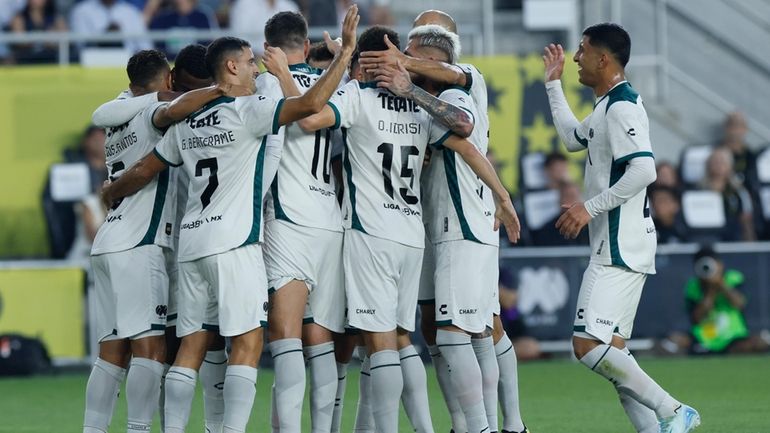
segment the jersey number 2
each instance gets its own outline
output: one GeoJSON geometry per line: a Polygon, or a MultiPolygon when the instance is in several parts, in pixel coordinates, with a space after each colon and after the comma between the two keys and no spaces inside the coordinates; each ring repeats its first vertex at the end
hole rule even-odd
{"type": "MultiPolygon", "coordinates": [[[[383,153],[382,170],[384,185],[384,189],[391,199],[394,198],[394,194],[391,175],[391,171],[394,147],[393,143],[382,143],[377,148],[377,153],[383,153]]],[[[400,172],[400,177],[409,179],[408,184],[413,186],[414,178],[414,170],[409,167],[410,156],[419,155],[419,148],[413,146],[400,146],[401,165],[400,172]]],[[[399,192],[403,200],[408,204],[413,205],[418,203],[418,198],[409,194],[408,188],[400,188],[399,192]]]]}
{"type": "Polygon", "coordinates": [[[204,209],[210,204],[211,198],[218,185],[218,176],[217,178],[218,164],[216,158],[208,158],[206,159],[202,159],[198,161],[195,167],[195,176],[198,177],[203,176],[203,169],[209,169],[209,175],[208,184],[201,195],[200,199],[202,205],[202,209],[204,209]]]}

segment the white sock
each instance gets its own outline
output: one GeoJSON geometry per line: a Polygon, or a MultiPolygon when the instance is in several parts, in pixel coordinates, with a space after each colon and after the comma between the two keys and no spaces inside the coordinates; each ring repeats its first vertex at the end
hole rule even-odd
{"type": "Polygon", "coordinates": [[[305,366],[301,339],[295,338],[285,338],[268,343],[274,362],[275,376],[274,380],[275,388],[275,404],[281,433],[300,433],[301,425],[302,407],[305,389],[305,366]]]}
{"type": "Polygon", "coordinates": [[[165,432],[165,382],[166,376],[171,366],[165,363],[163,364],[164,370],[161,379],[160,387],[160,391],[158,401],[158,412],[160,424],[161,432],[165,432]]]}
{"type": "Polygon", "coordinates": [[[681,403],[674,399],[643,371],[633,359],[617,348],[604,344],[600,344],[580,359],[582,363],[598,374],[608,379],[615,385],[619,392],[623,392],[656,412],[657,418],[667,418],[673,416],[681,403]]]}
{"type": "MultiPolygon", "coordinates": [[[[659,424],[655,412],[637,401],[629,395],[617,390],[621,404],[630,421],[638,433],[659,433],[659,424]]],[[[621,351],[631,358],[635,360],[627,347],[621,351]]]]}
{"type": "Polygon", "coordinates": [[[361,367],[361,373],[359,381],[359,393],[354,428],[354,432],[367,433],[374,433],[374,420],[372,410],[371,401],[372,397],[371,388],[370,357],[364,355],[361,367]]]}
{"type": "Polygon", "coordinates": [[[271,433],[280,433],[280,423],[277,409],[276,404],[276,392],[275,383],[273,383],[271,387],[271,433]]]}
{"type": "Polygon", "coordinates": [[[150,359],[134,357],[131,361],[126,380],[127,422],[127,433],[136,433],[149,432],[153,416],[155,412],[160,392],[160,383],[165,368],[162,363],[150,359]]]}
{"type": "Polygon", "coordinates": [[[454,392],[459,403],[462,408],[467,426],[467,431],[471,433],[478,433],[488,431],[489,426],[487,417],[482,389],[482,382],[483,376],[473,349],[470,336],[466,334],[438,329],[436,337],[436,344],[449,365],[451,382],[454,392]]]}
{"type": "Polygon", "coordinates": [[[427,379],[425,368],[423,363],[413,344],[399,350],[399,355],[403,380],[403,390],[401,395],[401,399],[406,413],[416,433],[433,433],[433,429],[428,400],[427,379]]]}
{"type": "Polygon", "coordinates": [[[331,431],[333,412],[334,412],[337,383],[337,372],[333,341],[317,345],[305,347],[304,352],[310,375],[310,393],[311,427],[311,433],[327,433],[331,431]]]}
{"type": "Polygon", "coordinates": [[[376,433],[398,433],[398,425],[400,396],[403,390],[403,376],[401,371],[398,352],[394,350],[381,350],[371,355],[370,360],[371,386],[371,394],[372,400],[377,402],[372,409],[376,433]]]}
{"type": "Polygon", "coordinates": [[[514,348],[507,334],[503,334],[502,338],[494,345],[495,352],[499,369],[498,397],[500,401],[503,415],[503,430],[511,432],[520,432],[525,429],[520,412],[518,383],[517,360],[514,348]]]}
{"type": "Polygon", "coordinates": [[[199,377],[203,390],[204,410],[205,428],[207,433],[221,433],[223,428],[224,406],[223,388],[227,366],[227,355],[225,349],[207,352],[199,372],[199,377]]]}
{"type": "Polygon", "coordinates": [[[463,412],[453,390],[450,377],[449,368],[446,359],[441,353],[437,345],[432,345],[428,347],[436,374],[438,383],[451,418],[452,428],[455,433],[464,433],[468,431],[463,412]]]}
{"type": "Polygon", "coordinates": [[[165,386],[166,399],[165,404],[165,433],[183,433],[188,422],[191,408],[191,404],[195,394],[195,389],[197,381],[197,372],[193,369],[182,367],[172,366],[166,375],[165,386]]]}
{"type": "Polygon", "coordinates": [[[223,433],[240,433],[245,432],[252,409],[256,391],[257,369],[253,367],[245,365],[229,365],[226,370],[224,385],[224,405],[225,409],[223,423],[223,433]]]}
{"type": "Polygon", "coordinates": [[[491,432],[496,432],[498,429],[498,416],[497,416],[499,369],[494,348],[492,336],[481,338],[475,338],[471,340],[474,352],[480,368],[482,377],[482,387],[488,423],[491,432]]]}
{"type": "Polygon", "coordinates": [[[126,370],[120,367],[103,360],[101,358],[97,358],[94,363],[89,378],[86,389],[86,398],[84,418],[84,433],[96,433],[105,432],[108,430],[114,408],[117,399],[121,384],[126,374],[126,370]]]}
{"type": "Polygon", "coordinates": [[[346,380],[348,365],[348,363],[342,363],[336,362],[337,374],[337,384],[334,409],[332,418],[331,433],[340,433],[342,414],[344,403],[346,384],[346,380]]]}

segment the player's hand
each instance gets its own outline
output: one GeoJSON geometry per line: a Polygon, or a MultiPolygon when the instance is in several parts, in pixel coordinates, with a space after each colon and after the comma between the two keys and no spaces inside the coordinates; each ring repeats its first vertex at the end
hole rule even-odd
{"type": "Polygon", "coordinates": [[[582,202],[577,202],[570,205],[562,205],[562,208],[567,209],[559,218],[556,223],[555,226],[564,237],[568,239],[575,239],[579,234],[582,229],[591,219],[590,215],[582,202]]]}
{"type": "Polygon", "coordinates": [[[384,51],[367,51],[360,53],[359,61],[362,71],[375,75],[377,75],[380,70],[386,67],[396,67],[399,61],[403,64],[406,62],[406,55],[399,50],[389,39],[387,35],[384,36],[384,41],[388,49],[384,51]]]}
{"type": "Polygon", "coordinates": [[[395,67],[378,68],[379,73],[374,77],[378,87],[385,88],[389,90],[397,96],[408,97],[410,92],[414,86],[407,71],[399,60],[395,67]]]}
{"type": "Polygon", "coordinates": [[[358,14],[358,6],[354,4],[348,9],[342,25],[342,43],[341,47],[343,51],[346,51],[351,54],[355,51],[357,43],[357,28],[360,18],[358,14]]]}
{"type": "Polygon", "coordinates": [[[105,209],[109,209],[113,206],[113,201],[110,195],[111,181],[106,179],[103,183],[100,193],[100,200],[102,204],[105,209]]]}
{"type": "Polygon", "coordinates": [[[341,38],[332,39],[330,35],[327,31],[323,31],[323,37],[324,41],[327,48],[332,54],[336,56],[338,52],[342,49],[342,42],[341,38]]]}
{"type": "Polygon", "coordinates": [[[563,47],[559,44],[550,44],[544,48],[543,60],[545,67],[545,82],[562,79],[561,78],[563,72],[565,59],[563,47]]]}
{"type": "Polygon", "coordinates": [[[265,50],[262,57],[262,62],[268,72],[276,76],[280,75],[282,73],[289,73],[287,56],[281,48],[269,46],[265,50]]]}
{"type": "Polygon", "coordinates": [[[495,220],[494,229],[495,231],[499,230],[501,223],[505,227],[508,238],[512,243],[517,243],[520,238],[520,223],[516,212],[510,199],[502,201],[495,200],[496,202],[495,220]]]}

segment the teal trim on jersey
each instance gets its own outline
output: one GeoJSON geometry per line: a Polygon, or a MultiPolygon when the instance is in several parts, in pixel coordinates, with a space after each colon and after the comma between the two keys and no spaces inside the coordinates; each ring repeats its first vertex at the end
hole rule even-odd
{"type": "Polygon", "coordinates": [[[165,158],[158,152],[156,148],[153,149],[153,154],[165,164],[168,166],[174,167],[178,167],[182,165],[183,163],[176,164],[172,163],[165,158]]]}
{"type": "Polygon", "coordinates": [[[341,123],[341,116],[339,111],[335,104],[330,101],[329,100],[326,104],[331,107],[334,113],[335,119],[334,125],[330,128],[333,129],[337,129],[340,127],[341,123]]]}
{"type": "Polygon", "coordinates": [[[200,114],[204,112],[217,105],[234,102],[236,98],[225,96],[221,96],[211,101],[205,105],[199,110],[187,116],[188,118],[195,117],[200,114]]]}
{"type": "Polygon", "coordinates": [[[359,217],[356,211],[356,198],[355,200],[356,188],[352,179],[351,164],[349,158],[349,152],[347,140],[347,128],[342,128],[342,134],[344,150],[343,163],[344,168],[347,175],[346,178],[347,187],[351,204],[352,213],[351,218],[351,227],[364,233],[367,233],[360,222],[359,217]]]}
{"type": "Polygon", "coordinates": [[[253,223],[248,237],[241,246],[252,244],[259,241],[259,236],[262,214],[262,186],[264,162],[266,145],[266,136],[264,136],[256,160],[255,168],[253,194],[253,223]]]}
{"type": "Polygon", "coordinates": [[[217,325],[203,323],[201,327],[202,330],[210,331],[215,332],[219,332],[219,326],[217,325]]]}
{"type": "Polygon", "coordinates": [[[573,132],[574,136],[576,139],[582,146],[587,148],[588,146],[588,140],[584,138],[580,138],[577,132],[577,130],[576,128],[573,132]]]}
{"type": "MultiPolygon", "coordinates": [[[[573,327],[573,332],[585,332],[586,330],[586,326],[584,325],[576,325],[574,326],[573,327]]],[[[619,329],[617,326],[613,329],[613,333],[619,333],[619,329]]]]}
{"type": "Polygon", "coordinates": [[[418,305],[435,305],[435,299],[426,299],[424,300],[418,300],[418,305]]]}
{"type": "MultiPolygon", "coordinates": [[[[610,210],[608,214],[609,236],[611,260],[613,265],[629,268],[622,258],[620,251],[618,237],[620,218],[620,205],[610,210]]],[[[609,187],[611,187],[620,180],[625,171],[627,165],[627,161],[621,162],[617,161],[613,161],[610,173],[609,187]]]]}
{"type": "Polygon", "coordinates": [[[359,82],[359,88],[362,89],[370,88],[377,89],[377,82],[375,81],[371,81],[367,82],[359,82]]]}
{"type": "Polygon", "coordinates": [[[283,105],[285,101],[285,99],[280,99],[277,104],[275,110],[273,118],[272,127],[272,134],[277,134],[281,126],[279,122],[280,113],[283,105]]]}
{"type": "Polygon", "coordinates": [[[156,125],[154,117],[157,110],[165,106],[166,105],[161,105],[157,107],[156,107],[151,116],[150,119],[151,126],[158,132],[162,134],[164,134],[168,127],[162,128],[156,125]]]}
{"type": "Polygon", "coordinates": [[[439,150],[444,148],[443,144],[446,140],[448,137],[452,135],[452,131],[447,131],[440,139],[435,142],[430,144],[430,146],[434,147],[439,150]]]}
{"type": "Polygon", "coordinates": [[[306,63],[300,63],[298,64],[289,65],[288,68],[291,71],[296,71],[311,74],[321,75],[324,70],[317,68],[311,66],[306,63]]]}
{"type": "Polygon", "coordinates": [[[616,164],[624,164],[631,160],[632,159],[639,157],[650,157],[654,159],[654,156],[652,152],[648,151],[641,151],[639,152],[635,152],[620,158],[613,163],[616,164]]]}
{"type": "Polygon", "coordinates": [[[159,330],[163,331],[166,329],[166,325],[164,324],[151,324],[151,326],[150,330],[159,330]]]}
{"type": "Polygon", "coordinates": [[[307,318],[303,318],[303,325],[307,324],[311,324],[315,323],[314,318],[312,317],[305,317],[307,318]]]}
{"type": "Polygon", "coordinates": [[[158,174],[158,178],[154,202],[150,220],[150,224],[146,233],[142,239],[136,247],[153,244],[155,243],[155,239],[160,221],[163,212],[169,180],[169,169],[167,168],[158,174]]]}
{"type": "Polygon", "coordinates": [[[453,323],[451,319],[450,320],[446,320],[436,321],[435,324],[436,327],[451,326],[453,323]]]}
{"type": "MultiPolygon", "coordinates": [[[[473,77],[472,72],[463,70],[464,76],[465,74],[466,82],[464,87],[464,91],[465,90],[469,93],[473,85],[473,77]]],[[[475,67],[471,66],[472,68],[476,69],[475,67]]]]}
{"type": "Polygon", "coordinates": [[[277,172],[271,186],[271,192],[273,200],[275,218],[281,220],[288,221],[286,222],[294,223],[288,216],[283,209],[280,200],[279,195],[278,176],[277,172]]]}
{"type": "Polygon", "coordinates": [[[480,243],[471,230],[464,213],[458,179],[455,158],[455,152],[449,149],[443,149],[444,162],[444,166],[451,199],[458,217],[464,239],[480,243]]]}
{"type": "Polygon", "coordinates": [[[623,101],[630,102],[636,105],[639,95],[631,86],[627,81],[618,85],[609,92],[606,96],[608,98],[608,102],[605,110],[605,114],[614,103],[623,101]]]}

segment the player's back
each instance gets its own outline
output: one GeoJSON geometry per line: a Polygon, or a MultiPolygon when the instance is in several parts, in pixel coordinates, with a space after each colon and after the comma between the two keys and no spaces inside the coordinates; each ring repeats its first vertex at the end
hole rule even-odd
{"type": "MultiPolygon", "coordinates": [[[[331,143],[332,129],[324,129],[311,133],[304,132],[296,122],[285,127],[285,141],[278,171],[268,193],[265,212],[266,221],[278,219],[305,226],[337,231],[342,231],[341,217],[336,195],[336,181],[331,173],[331,143]]],[[[319,79],[323,71],[305,64],[289,65],[292,76],[302,95],[319,79]]],[[[278,80],[272,74],[261,74],[257,79],[258,93],[271,97],[280,98],[282,94],[278,80]]]]}
{"type": "Polygon", "coordinates": [[[224,97],[216,99],[183,121],[172,126],[167,133],[168,137],[156,149],[156,154],[171,165],[182,165],[189,179],[185,212],[180,229],[178,261],[189,261],[219,253],[258,241],[262,222],[262,174],[265,150],[265,136],[278,130],[277,116],[282,102],[259,95],[238,98],[224,97]]]}
{"type": "MultiPolygon", "coordinates": [[[[169,187],[169,170],[164,170],[137,193],[119,200],[109,209],[104,223],[98,231],[92,247],[92,255],[128,250],[142,245],[155,244],[166,247],[171,246],[171,226],[174,216],[173,197],[174,189],[169,187]]],[[[110,179],[115,180],[153,149],[162,136],[162,132],[155,127],[152,122],[153,113],[162,103],[156,103],[144,109],[127,123],[107,129],[105,144],[106,165],[110,179]]]]}

